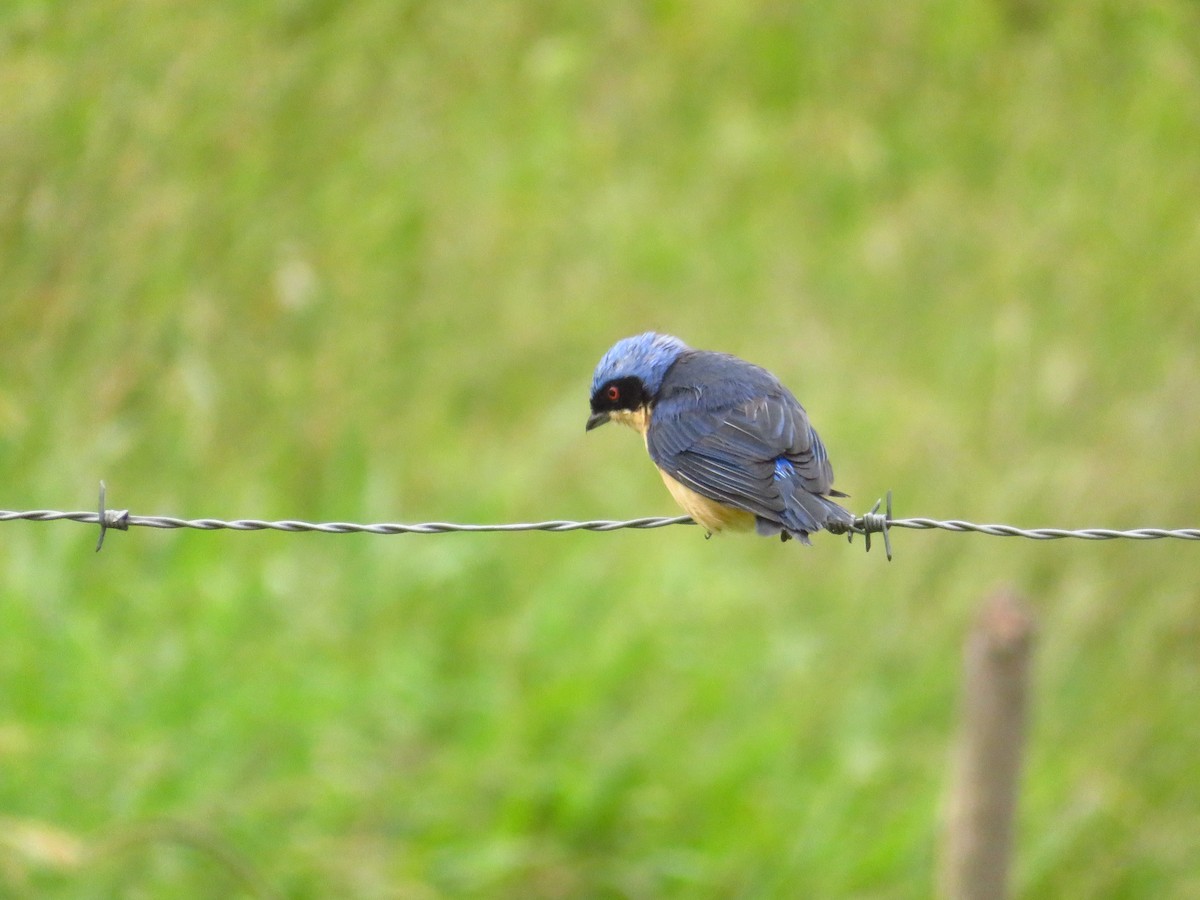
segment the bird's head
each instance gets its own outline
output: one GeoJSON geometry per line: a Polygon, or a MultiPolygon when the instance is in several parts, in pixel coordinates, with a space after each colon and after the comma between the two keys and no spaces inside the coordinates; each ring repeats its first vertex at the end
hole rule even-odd
{"type": "Polygon", "coordinates": [[[604,354],[594,371],[590,404],[592,409],[586,425],[589,431],[611,420],[621,422],[645,433],[649,406],[654,402],[667,372],[677,359],[690,348],[676,337],[651,332],[620,340],[604,354]]]}

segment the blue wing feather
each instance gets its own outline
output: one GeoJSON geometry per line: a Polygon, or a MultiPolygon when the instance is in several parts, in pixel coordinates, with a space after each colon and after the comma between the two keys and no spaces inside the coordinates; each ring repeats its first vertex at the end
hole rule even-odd
{"type": "Polygon", "coordinates": [[[784,531],[802,539],[834,520],[849,521],[851,515],[824,496],[832,492],[833,473],[824,447],[809,422],[805,411],[792,394],[768,371],[732,356],[696,351],[682,355],[666,374],[651,417],[646,444],[654,462],[674,478],[706,497],[755,514],[761,533],[784,531]]]}

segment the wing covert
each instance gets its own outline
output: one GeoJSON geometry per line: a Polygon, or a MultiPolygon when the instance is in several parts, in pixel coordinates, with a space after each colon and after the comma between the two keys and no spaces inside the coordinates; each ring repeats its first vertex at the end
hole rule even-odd
{"type": "Polygon", "coordinates": [[[799,487],[813,494],[824,494],[832,487],[832,473],[823,447],[800,404],[781,387],[780,391],[755,397],[722,408],[707,410],[700,408],[699,397],[678,397],[655,408],[647,438],[648,450],[655,463],[679,481],[709,498],[746,510],[771,521],[779,521],[786,507],[783,490],[794,490],[797,484],[781,484],[777,474],[777,460],[787,460],[799,487]]]}

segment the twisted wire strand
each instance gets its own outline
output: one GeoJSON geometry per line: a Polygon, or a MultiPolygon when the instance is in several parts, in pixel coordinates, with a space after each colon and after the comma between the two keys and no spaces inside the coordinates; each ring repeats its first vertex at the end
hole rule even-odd
{"type": "Polygon", "coordinates": [[[886,524],[890,528],[905,528],[921,530],[939,529],[955,532],[972,532],[1001,537],[1021,537],[1036,540],[1054,540],[1068,538],[1091,540],[1131,539],[1136,540],[1171,539],[1200,540],[1200,528],[1169,529],[1148,527],[1123,530],[1100,528],[1068,529],[1056,528],[1019,528],[1014,526],[998,524],[979,524],[958,520],[936,520],[928,518],[907,518],[903,519],[889,519],[886,524]]]}
{"type": "MultiPolygon", "coordinates": [[[[400,534],[437,534],[453,532],[565,532],[582,530],[604,532],[622,529],[649,529],[675,525],[697,524],[688,516],[646,517],[629,520],[549,521],[525,523],[470,524],[439,522],[409,524],[394,523],[310,522],[299,520],[276,520],[248,519],[224,520],[211,518],[189,519],[167,516],[132,515],[126,510],[106,509],[106,484],[101,480],[98,512],[45,510],[15,511],[0,510],[0,522],[20,520],[47,522],[65,520],[101,526],[96,551],[101,549],[108,529],[127,530],[131,527],[149,527],[165,529],[187,528],[210,531],[225,529],[239,531],[275,530],[289,532],[400,534]]],[[[895,519],[892,515],[892,491],[887,491],[885,512],[878,512],[885,499],[878,500],[871,510],[847,523],[831,523],[827,529],[833,533],[845,533],[850,541],[856,533],[864,536],[865,550],[870,551],[872,534],[882,534],[887,560],[892,560],[890,533],[891,528],[938,529],[959,533],[970,532],[1003,537],[1021,537],[1036,540],[1078,539],[1091,540],[1131,539],[1136,540],[1171,539],[1200,540],[1200,528],[1169,529],[1159,528],[1140,528],[1125,530],[1098,528],[1073,529],[1051,528],[1026,529],[1000,524],[978,524],[960,520],[939,520],[928,518],[895,519]]]]}
{"type": "Polygon", "coordinates": [[[64,511],[48,510],[14,511],[0,510],[0,522],[21,520],[45,522],[65,520],[86,524],[103,524],[106,529],[126,530],[131,527],[147,527],[163,529],[231,530],[244,531],[274,530],[288,532],[400,534],[436,534],[454,532],[519,532],[538,531],[561,532],[581,530],[596,531],[610,531],[627,528],[648,529],[680,524],[694,524],[688,516],[664,517],[647,517],[629,520],[595,520],[583,521],[557,520],[523,523],[469,524],[437,522],[407,524],[397,523],[311,522],[299,520],[278,520],[246,519],[226,520],[211,518],[187,519],[169,516],[134,515],[124,511],[64,511]]]}

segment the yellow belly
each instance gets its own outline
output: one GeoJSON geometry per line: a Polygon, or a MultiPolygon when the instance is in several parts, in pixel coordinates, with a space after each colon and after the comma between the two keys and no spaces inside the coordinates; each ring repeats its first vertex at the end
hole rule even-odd
{"type": "Polygon", "coordinates": [[[752,513],[727,506],[704,496],[687,487],[662,470],[658,471],[673,497],[683,510],[710,533],[718,533],[724,530],[744,531],[752,529],[755,524],[755,517],[752,513]]]}

